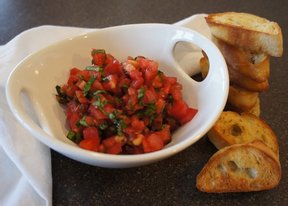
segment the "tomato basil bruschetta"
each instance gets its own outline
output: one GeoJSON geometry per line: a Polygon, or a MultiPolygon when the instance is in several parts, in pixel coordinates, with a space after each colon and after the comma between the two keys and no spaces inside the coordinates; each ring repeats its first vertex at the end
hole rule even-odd
{"type": "Polygon", "coordinates": [[[165,145],[171,141],[171,132],[192,119],[198,110],[189,107],[182,98],[181,92],[182,88],[175,77],[169,77],[159,70],[157,62],[140,56],[135,58],[129,57],[122,64],[111,55],[100,49],[93,49],[91,53],[92,55],[92,65],[88,66],[83,70],[76,68],[72,68],[67,83],[60,86],[56,86],[57,93],[56,97],[59,103],[65,106],[65,112],[70,129],[67,136],[71,140],[78,144],[82,148],[94,151],[112,154],[135,154],[152,152],[162,149],[165,145]]]}

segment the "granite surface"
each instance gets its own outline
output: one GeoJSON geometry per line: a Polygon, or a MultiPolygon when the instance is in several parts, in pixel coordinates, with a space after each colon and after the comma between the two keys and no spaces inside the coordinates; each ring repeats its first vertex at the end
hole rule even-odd
{"type": "Polygon", "coordinates": [[[16,35],[25,30],[40,25],[60,25],[80,27],[98,28],[122,24],[152,22],[173,23],[197,13],[208,13],[228,11],[248,12],[261,16],[279,23],[282,29],[284,40],[284,55],[280,58],[271,58],[271,67],[270,86],[269,90],[261,94],[261,116],[274,130],[278,137],[280,146],[280,159],[282,167],[282,178],[278,187],[272,190],[260,192],[228,194],[207,194],[199,192],[195,187],[195,178],[205,163],[216,150],[205,136],[195,144],[184,151],[168,159],[154,164],[141,167],[125,169],[108,169],[90,166],[69,159],[52,150],[53,198],[53,205],[178,205],[236,205],[288,205],[288,151],[288,143],[287,139],[288,133],[288,86],[287,82],[288,74],[287,38],[288,26],[287,15],[288,1],[276,0],[272,1],[264,0],[243,1],[217,0],[196,1],[188,0],[156,0],[152,1],[132,0],[112,0],[102,1],[94,0],[82,1],[72,0],[68,1],[62,0],[51,1],[47,0],[28,0],[24,1],[8,0],[0,0],[0,44],[4,44],[16,35]]]}

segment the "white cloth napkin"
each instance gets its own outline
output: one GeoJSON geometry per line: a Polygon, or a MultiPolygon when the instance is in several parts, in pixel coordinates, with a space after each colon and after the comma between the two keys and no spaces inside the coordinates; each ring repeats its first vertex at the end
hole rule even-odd
{"type": "MultiPolygon", "coordinates": [[[[52,205],[52,184],[51,163],[50,152],[49,148],[38,141],[18,123],[8,108],[5,93],[5,87],[8,76],[14,67],[24,58],[32,53],[37,51],[46,46],[57,41],[68,38],[91,31],[93,29],[53,26],[41,26],[26,31],[20,34],[6,44],[0,47],[0,163],[0,205],[6,205],[13,206],[26,205],[33,206],[52,205]]],[[[209,37],[209,30],[204,21],[203,15],[195,15],[174,24],[195,29],[209,37]]],[[[179,60],[185,64],[189,56],[183,57],[179,60]]]]}

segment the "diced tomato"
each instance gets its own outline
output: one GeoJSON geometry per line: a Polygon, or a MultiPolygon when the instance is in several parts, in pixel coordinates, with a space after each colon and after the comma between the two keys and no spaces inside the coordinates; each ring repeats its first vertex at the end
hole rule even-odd
{"type": "Polygon", "coordinates": [[[143,97],[143,102],[147,104],[151,103],[155,103],[157,99],[157,95],[153,87],[149,87],[151,88],[145,90],[144,99],[143,97]]]}
{"type": "Polygon", "coordinates": [[[123,71],[119,62],[120,61],[118,61],[115,59],[113,59],[112,62],[111,62],[105,66],[104,72],[105,76],[107,76],[113,74],[119,75],[123,74],[123,71]]]}
{"type": "Polygon", "coordinates": [[[93,63],[98,66],[101,67],[105,64],[106,60],[106,53],[104,52],[95,52],[93,56],[92,55],[93,61],[93,63]]]}
{"type": "Polygon", "coordinates": [[[165,105],[166,103],[164,99],[160,98],[159,97],[156,101],[155,106],[156,104],[156,113],[158,114],[162,113],[165,107],[165,105]]]}
{"type": "Polygon", "coordinates": [[[110,75],[105,78],[105,82],[102,83],[103,88],[106,90],[111,91],[115,91],[117,86],[118,80],[118,76],[114,74],[112,74],[110,75]]]}
{"type": "Polygon", "coordinates": [[[140,120],[134,115],[133,117],[132,115],[131,121],[131,125],[135,133],[140,133],[144,130],[145,126],[144,122],[140,120]]]}
{"type": "Polygon", "coordinates": [[[161,75],[157,75],[153,80],[152,82],[152,86],[155,88],[161,88],[163,85],[163,79],[161,78],[164,78],[159,76],[161,75]]]}
{"type": "Polygon", "coordinates": [[[90,91],[93,92],[97,91],[98,90],[103,90],[104,88],[101,83],[102,82],[100,82],[97,80],[95,80],[91,86],[90,91]]]}
{"type": "Polygon", "coordinates": [[[122,152],[122,145],[121,141],[117,140],[117,136],[113,136],[108,138],[107,138],[103,140],[104,151],[109,154],[118,154],[122,152]]]}
{"type": "Polygon", "coordinates": [[[77,133],[77,139],[69,138],[83,148],[94,151],[112,154],[136,154],[156,151],[161,149],[171,141],[171,132],[178,128],[181,124],[185,124],[193,118],[198,110],[189,107],[182,97],[182,86],[177,81],[176,77],[168,77],[162,72],[158,70],[158,63],[154,61],[141,56],[135,58],[129,57],[122,64],[110,54],[101,49],[93,49],[91,53],[92,59],[92,64],[85,69],[81,70],[75,67],[70,70],[70,75],[68,81],[61,86],[56,85],[56,98],[61,105],[66,105],[66,113],[67,119],[71,132],[77,133]],[[79,144],[79,136],[84,138],[79,144]]]}
{"type": "Polygon", "coordinates": [[[114,60],[119,61],[117,60],[110,54],[106,54],[106,60],[105,64],[107,65],[111,64],[114,60]]]}
{"type": "Polygon", "coordinates": [[[67,82],[68,85],[71,86],[78,82],[80,79],[78,75],[70,75],[70,76],[67,82]]]}
{"type": "Polygon", "coordinates": [[[144,69],[148,67],[149,63],[147,59],[143,57],[139,56],[136,58],[136,60],[138,64],[140,69],[144,69]]]}
{"type": "Polygon", "coordinates": [[[165,82],[166,80],[169,84],[173,85],[177,82],[177,78],[175,77],[169,77],[165,76],[165,82]]]}
{"type": "Polygon", "coordinates": [[[155,151],[160,150],[164,147],[164,143],[161,137],[158,135],[154,133],[151,134],[147,137],[143,139],[143,148],[145,153],[151,152],[155,151]]]}
{"type": "Polygon", "coordinates": [[[94,118],[91,116],[85,116],[85,121],[88,126],[93,126],[95,122],[95,118],[94,118]]]}
{"type": "Polygon", "coordinates": [[[82,70],[79,75],[80,75],[81,78],[87,82],[90,78],[90,74],[89,70],[82,70]]]}
{"type": "Polygon", "coordinates": [[[75,91],[78,89],[76,85],[70,85],[66,84],[61,87],[62,90],[67,96],[72,97],[75,95],[75,91]]]}
{"type": "Polygon", "coordinates": [[[70,72],[70,76],[77,75],[79,73],[80,73],[81,70],[75,67],[71,69],[70,72]]]}
{"type": "Polygon", "coordinates": [[[131,86],[134,88],[138,89],[139,88],[143,85],[144,81],[143,76],[142,78],[142,73],[140,71],[136,70],[131,70],[129,73],[130,76],[132,80],[131,86]]]}
{"type": "Polygon", "coordinates": [[[197,112],[197,110],[193,108],[188,108],[187,111],[184,116],[182,116],[179,120],[180,124],[182,124],[182,125],[188,122],[193,119],[194,115],[195,116],[197,112]]]}
{"type": "Polygon", "coordinates": [[[165,125],[163,129],[159,131],[155,132],[160,138],[161,136],[162,141],[163,139],[164,144],[166,144],[170,142],[171,140],[170,127],[169,125],[165,125]]]}
{"type": "Polygon", "coordinates": [[[79,128],[77,124],[81,118],[79,114],[80,113],[71,113],[68,120],[69,122],[70,127],[73,132],[79,132],[79,128]]]}
{"type": "Polygon", "coordinates": [[[80,147],[87,150],[95,151],[99,151],[99,147],[100,148],[98,140],[90,138],[86,139],[83,139],[79,144],[80,147]]]}
{"type": "Polygon", "coordinates": [[[86,81],[82,80],[80,81],[78,81],[77,86],[79,89],[83,90],[85,85],[86,85],[86,81]]]}
{"type": "Polygon", "coordinates": [[[82,90],[79,90],[75,91],[76,96],[79,102],[82,104],[88,103],[90,101],[83,95],[83,91],[82,90]]]}
{"type": "Polygon", "coordinates": [[[152,61],[150,61],[148,67],[147,66],[144,73],[145,75],[145,82],[147,83],[151,83],[152,80],[157,76],[158,72],[158,64],[156,62],[152,61]]]}
{"type": "Polygon", "coordinates": [[[88,127],[84,129],[83,132],[83,138],[86,139],[97,139],[99,145],[100,142],[98,129],[95,127],[88,127]]]}
{"type": "Polygon", "coordinates": [[[183,101],[174,101],[170,109],[171,110],[168,110],[169,115],[171,115],[171,116],[176,118],[177,120],[184,116],[188,109],[188,105],[183,101]]]}
{"type": "Polygon", "coordinates": [[[104,110],[106,114],[110,114],[114,112],[113,111],[116,109],[110,104],[108,103],[103,107],[103,111],[104,110]]]}
{"type": "Polygon", "coordinates": [[[92,105],[90,105],[88,109],[89,114],[99,120],[106,119],[108,118],[107,115],[106,115],[100,110],[96,107],[92,105]]]}
{"type": "Polygon", "coordinates": [[[174,101],[178,101],[182,100],[182,94],[181,89],[182,91],[182,86],[178,84],[174,84],[171,88],[170,91],[172,96],[174,100],[174,101]]]}
{"type": "Polygon", "coordinates": [[[79,103],[78,105],[75,101],[71,101],[67,103],[66,112],[67,119],[70,119],[70,116],[74,113],[79,113],[81,112],[80,109],[79,103]]]}

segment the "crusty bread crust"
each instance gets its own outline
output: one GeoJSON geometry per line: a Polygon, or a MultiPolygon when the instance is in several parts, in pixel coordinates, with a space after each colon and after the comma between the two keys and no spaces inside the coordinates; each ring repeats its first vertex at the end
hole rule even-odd
{"type": "Polygon", "coordinates": [[[259,96],[256,100],[256,102],[253,106],[253,107],[249,109],[245,109],[243,108],[237,107],[233,105],[232,105],[228,100],[226,105],[225,107],[225,111],[234,111],[238,113],[243,113],[243,112],[252,114],[256,116],[256,117],[260,117],[261,111],[261,107],[260,100],[259,96]]]}
{"type": "Polygon", "coordinates": [[[261,92],[266,91],[269,87],[269,81],[267,80],[260,82],[255,81],[252,79],[240,73],[235,69],[233,65],[229,65],[227,62],[227,65],[229,73],[230,82],[235,84],[247,90],[253,91],[256,92],[261,92]]]}
{"type": "Polygon", "coordinates": [[[260,98],[258,97],[255,104],[252,108],[247,111],[240,111],[242,112],[246,112],[254,115],[258,117],[260,117],[261,111],[261,109],[260,98]]]}
{"type": "Polygon", "coordinates": [[[242,49],[228,44],[216,38],[212,38],[214,42],[222,53],[225,59],[229,65],[233,65],[233,68],[237,71],[243,75],[256,81],[259,82],[267,81],[270,75],[270,57],[263,53],[259,54],[256,54],[249,52],[251,51],[246,51],[242,49]]]}
{"type": "Polygon", "coordinates": [[[209,193],[240,192],[245,192],[266,190],[271,189],[277,186],[281,178],[281,169],[280,162],[266,145],[261,142],[252,142],[254,143],[242,144],[235,144],[224,148],[215,153],[208,161],[196,178],[196,187],[201,191],[209,193]]]}
{"type": "Polygon", "coordinates": [[[259,99],[259,93],[257,92],[249,91],[235,85],[231,85],[229,86],[228,103],[229,103],[235,107],[242,111],[248,111],[251,109],[252,109],[259,99]]]}
{"type": "Polygon", "coordinates": [[[208,135],[210,141],[219,149],[230,145],[242,143],[248,143],[257,140],[261,141],[265,144],[275,153],[276,157],[279,157],[279,147],[277,138],[275,134],[271,128],[261,119],[252,114],[246,113],[239,114],[236,112],[226,111],[221,114],[219,118],[211,129],[209,130],[208,135]]]}
{"type": "Polygon", "coordinates": [[[200,64],[200,70],[202,78],[204,79],[207,75],[209,71],[209,62],[206,57],[202,57],[201,59],[200,57],[200,61],[199,66],[200,64]]]}
{"type": "Polygon", "coordinates": [[[208,25],[212,34],[216,37],[232,45],[248,50],[252,51],[256,53],[266,53],[272,56],[278,57],[282,56],[283,50],[283,41],[282,32],[280,26],[275,22],[270,21],[264,18],[251,14],[246,13],[230,12],[225,12],[223,13],[218,13],[210,14],[205,18],[208,25]]]}

